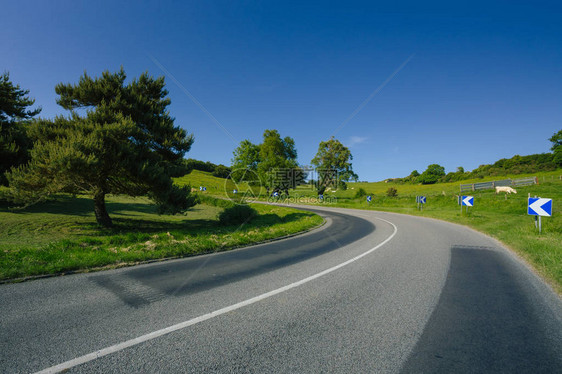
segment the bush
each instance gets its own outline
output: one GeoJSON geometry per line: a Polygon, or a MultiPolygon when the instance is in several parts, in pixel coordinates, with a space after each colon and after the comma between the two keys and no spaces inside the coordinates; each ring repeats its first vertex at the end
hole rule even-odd
{"type": "Polygon", "coordinates": [[[237,224],[248,223],[251,219],[257,215],[257,211],[249,206],[247,205],[236,205],[226,209],[218,215],[219,220],[222,225],[233,225],[237,224]]]}
{"type": "Polygon", "coordinates": [[[390,197],[396,197],[397,195],[397,189],[393,187],[390,187],[386,192],[387,196],[390,197]]]}
{"type": "Polygon", "coordinates": [[[213,176],[221,178],[228,178],[230,177],[231,169],[223,165],[217,165],[212,173],[213,176]]]}
{"type": "Polygon", "coordinates": [[[356,191],[355,196],[356,199],[364,197],[368,194],[367,193],[364,188],[360,188],[356,191]]]}
{"type": "Polygon", "coordinates": [[[217,198],[209,195],[202,194],[198,194],[198,198],[200,203],[202,204],[223,208],[231,208],[235,206],[235,204],[233,201],[226,199],[217,198]]]}

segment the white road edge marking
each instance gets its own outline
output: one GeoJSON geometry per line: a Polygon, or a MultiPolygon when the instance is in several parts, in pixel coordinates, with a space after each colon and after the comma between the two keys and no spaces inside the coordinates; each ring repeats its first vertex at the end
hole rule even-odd
{"type": "Polygon", "coordinates": [[[164,328],[121,343],[110,346],[45,369],[34,374],[58,373],[88,362],[142,343],[185,328],[221,315],[255,303],[297,287],[330,273],[352,263],[373,252],[387,243],[394,237],[398,230],[396,226],[391,222],[381,218],[373,217],[391,225],[394,229],[393,233],[386,239],[371,249],[351,259],[313,275],[293,283],[246,300],[217,310],[207,314],[164,328]]]}

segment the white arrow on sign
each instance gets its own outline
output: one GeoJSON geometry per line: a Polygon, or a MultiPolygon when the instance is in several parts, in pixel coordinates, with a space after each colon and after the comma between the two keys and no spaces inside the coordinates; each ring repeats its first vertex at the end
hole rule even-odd
{"type": "Polygon", "coordinates": [[[534,211],[537,215],[542,216],[551,216],[551,214],[543,209],[542,207],[552,199],[542,198],[540,198],[536,200],[536,201],[529,205],[529,208],[534,211]]]}
{"type": "Polygon", "coordinates": [[[461,201],[463,201],[463,205],[468,206],[473,206],[472,201],[473,197],[471,196],[467,196],[461,201]]]}

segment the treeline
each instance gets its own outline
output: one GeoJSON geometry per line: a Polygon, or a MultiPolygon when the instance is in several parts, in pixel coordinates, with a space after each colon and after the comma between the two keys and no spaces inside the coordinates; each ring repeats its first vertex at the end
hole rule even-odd
{"type": "Polygon", "coordinates": [[[190,158],[185,160],[184,159],[185,174],[189,173],[193,170],[197,170],[211,173],[213,176],[221,178],[230,178],[231,168],[221,164],[215,164],[211,162],[206,162],[190,158]]]}
{"type": "Polygon", "coordinates": [[[321,196],[328,187],[345,189],[348,181],[357,180],[357,176],[353,171],[351,162],[353,158],[349,149],[338,140],[332,137],[326,141],[321,141],[317,152],[311,163],[315,168],[315,175],[309,175],[313,170],[309,167],[303,167],[297,163],[297,151],[294,139],[288,136],[282,138],[278,131],[273,129],[264,130],[262,143],[256,145],[247,139],[243,140],[238,147],[234,150],[231,167],[233,171],[232,179],[236,181],[244,181],[254,185],[258,184],[265,187],[268,192],[289,194],[289,189],[294,189],[300,184],[311,183],[313,178],[316,177],[315,187],[321,196]]]}
{"type": "Polygon", "coordinates": [[[551,171],[555,170],[562,165],[557,165],[554,161],[554,155],[551,153],[543,153],[524,156],[516,155],[508,159],[504,158],[499,160],[492,164],[481,165],[477,168],[469,172],[461,172],[449,173],[442,178],[442,182],[451,182],[469,179],[482,178],[492,176],[501,176],[511,174],[525,174],[546,171],[551,171]]]}
{"type": "Polygon", "coordinates": [[[445,173],[444,167],[437,164],[428,165],[427,170],[420,174],[416,169],[407,177],[387,180],[397,183],[429,184],[438,183],[455,182],[464,180],[498,176],[525,174],[548,171],[553,171],[562,167],[562,160],[560,157],[560,145],[558,145],[558,137],[562,138],[562,130],[549,139],[553,142],[553,153],[545,153],[528,155],[524,156],[516,155],[508,159],[504,158],[499,160],[492,164],[484,164],[471,171],[465,171],[463,167],[458,167],[455,172],[445,173]]]}

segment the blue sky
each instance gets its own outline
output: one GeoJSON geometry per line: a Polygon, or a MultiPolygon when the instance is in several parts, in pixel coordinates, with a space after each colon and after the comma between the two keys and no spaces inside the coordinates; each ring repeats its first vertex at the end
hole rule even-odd
{"type": "Polygon", "coordinates": [[[243,138],[259,143],[264,129],[274,129],[295,139],[300,163],[308,166],[321,141],[329,138],[340,127],[335,136],[352,149],[354,169],[361,179],[372,181],[408,175],[414,168],[422,172],[430,163],[441,163],[450,172],[462,165],[466,170],[518,154],[540,153],[549,151],[548,137],[562,128],[562,6],[554,2],[374,2],[232,1],[138,2],[16,1],[3,3],[0,68],[11,73],[11,80],[27,89],[43,109],[41,116],[52,117],[65,111],[56,105],[55,85],[60,82],[77,82],[83,72],[98,76],[103,70],[117,71],[122,64],[131,79],[146,70],[156,77],[168,73],[166,80],[172,103],[170,110],[177,124],[195,135],[195,142],[187,157],[229,165],[233,150],[243,138]],[[188,92],[202,105],[195,104],[188,92]]]}

